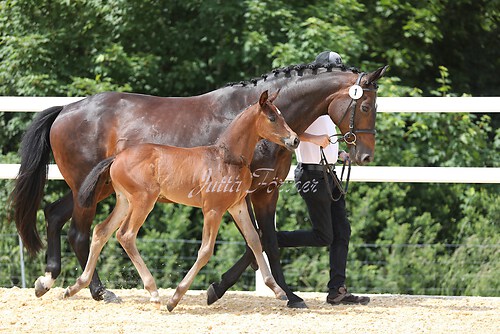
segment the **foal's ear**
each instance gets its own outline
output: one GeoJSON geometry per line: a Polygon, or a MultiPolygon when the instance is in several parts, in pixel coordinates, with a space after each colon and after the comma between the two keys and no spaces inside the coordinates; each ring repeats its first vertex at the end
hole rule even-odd
{"type": "Polygon", "coordinates": [[[276,99],[280,92],[281,88],[277,90],[269,99],[270,102],[273,103],[275,99],[276,99]]]}
{"type": "Polygon", "coordinates": [[[375,71],[368,74],[367,77],[366,82],[367,84],[374,83],[384,75],[386,71],[389,67],[389,65],[385,65],[385,66],[379,68],[375,71]]]}
{"type": "Polygon", "coordinates": [[[261,107],[265,105],[264,104],[268,101],[268,92],[267,90],[263,92],[260,97],[259,102],[259,103],[261,107]]]}

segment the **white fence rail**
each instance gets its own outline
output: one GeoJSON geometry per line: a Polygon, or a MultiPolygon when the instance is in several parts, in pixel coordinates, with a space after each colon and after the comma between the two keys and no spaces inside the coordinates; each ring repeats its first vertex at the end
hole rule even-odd
{"type": "MultiPolygon", "coordinates": [[[[351,181],[368,182],[418,182],[441,183],[500,183],[500,168],[485,168],[479,167],[475,168],[453,167],[381,167],[353,166],[351,176],[351,181]]],[[[378,107],[378,112],[384,113],[389,112],[456,112],[479,113],[500,113],[500,97],[395,97],[385,98],[381,97],[377,99],[378,107]]],[[[82,97],[0,97],[0,112],[38,112],[53,106],[70,104],[82,99],[82,97]]],[[[19,164],[0,164],[0,179],[15,179],[19,169],[19,164]]],[[[48,178],[54,180],[62,180],[63,178],[56,165],[49,165],[48,178]]],[[[256,272],[256,292],[266,293],[266,289],[260,275],[256,272]]],[[[21,267],[24,263],[21,240],[19,238],[20,246],[21,267]]],[[[292,165],[287,180],[293,180],[293,171],[296,167],[292,165]]],[[[23,277],[22,284],[25,288],[24,271],[22,270],[23,277]]]]}
{"type": "MultiPolygon", "coordinates": [[[[500,109],[499,105],[500,101],[500,97],[379,97],[377,100],[378,108],[378,112],[383,113],[390,112],[422,112],[426,113],[437,112],[457,112],[480,113],[499,113],[500,109]]],[[[0,96],[0,111],[9,112],[38,112],[53,106],[64,105],[79,101],[85,97],[20,97],[0,96]]]]}
{"type": "MultiPolygon", "coordinates": [[[[351,181],[358,182],[418,182],[441,183],[500,183],[500,168],[468,167],[412,167],[354,166],[351,175],[351,181]]],[[[438,112],[498,113],[500,112],[500,97],[381,97],[377,99],[379,113],[394,112],[423,112],[427,113],[438,112]]],[[[82,99],[82,97],[0,97],[0,112],[38,112],[52,106],[69,104],[82,99]]],[[[19,164],[0,164],[0,179],[14,179],[18,172],[19,164]]],[[[50,165],[48,178],[58,180],[63,179],[56,165],[50,165]]],[[[292,180],[294,165],[286,180],[292,180]]]]}
{"type": "MultiPolygon", "coordinates": [[[[397,166],[393,167],[375,166],[352,166],[350,180],[354,182],[400,182],[423,183],[500,183],[500,168],[468,167],[401,167],[397,166]]],[[[0,164],[0,179],[12,179],[16,178],[20,164],[0,164]]],[[[48,179],[55,180],[64,180],[57,166],[53,164],[49,166],[48,179]]],[[[286,180],[290,181],[294,179],[293,174],[296,165],[292,165],[286,180]]]]}

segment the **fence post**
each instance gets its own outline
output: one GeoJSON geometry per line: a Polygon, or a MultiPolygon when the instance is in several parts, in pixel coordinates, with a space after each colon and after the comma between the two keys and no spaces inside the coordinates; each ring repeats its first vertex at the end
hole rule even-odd
{"type": "Polygon", "coordinates": [[[20,249],[20,260],[21,274],[22,288],[26,288],[25,271],[24,257],[23,250],[23,243],[21,238],[18,234],[19,245],[20,249]]]}

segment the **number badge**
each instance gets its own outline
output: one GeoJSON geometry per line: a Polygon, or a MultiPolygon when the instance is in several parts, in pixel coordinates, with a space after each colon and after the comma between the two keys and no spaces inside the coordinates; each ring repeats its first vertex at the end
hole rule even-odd
{"type": "Polygon", "coordinates": [[[354,85],[350,87],[349,91],[349,95],[352,99],[357,100],[363,96],[363,89],[358,85],[354,85]]]}

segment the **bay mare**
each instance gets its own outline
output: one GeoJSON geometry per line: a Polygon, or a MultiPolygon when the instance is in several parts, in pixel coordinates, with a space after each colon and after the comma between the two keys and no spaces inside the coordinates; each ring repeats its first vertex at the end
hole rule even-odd
{"type": "Polygon", "coordinates": [[[202,240],[195,263],[177,287],[174,294],[167,303],[167,310],[172,311],[187,291],[198,273],[213,254],[217,234],[224,212],[229,211],[252,251],[262,272],[263,280],[275,294],[278,299],[287,299],[284,291],[277,285],[263,256],[260,240],[251,220],[245,199],[252,182],[250,166],[257,142],[262,138],[292,150],[298,147],[299,141],[298,136],[289,128],[280,112],[272,103],[276,95],[268,99],[268,92],[264,91],[258,101],[236,117],[214,145],[189,148],[181,148],[172,146],[144,143],[127,148],[114,157],[106,158],[94,168],[84,181],[79,194],[79,201],[83,208],[94,203],[97,184],[110,178],[116,194],[116,205],[109,217],[94,228],[89,257],[83,273],[73,286],[68,287],[64,297],[72,296],[90,283],[100,252],[113,233],[118,229],[116,237],[129,256],[139,273],[146,289],[151,295],[151,301],[161,306],[157,286],[153,277],[139,253],[135,243],[138,232],[159,198],[167,201],[201,208],[204,216],[202,240]],[[224,179],[231,180],[236,187],[211,189],[203,186],[207,181],[220,182],[224,179]]]}
{"type": "MultiPolygon", "coordinates": [[[[348,145],[351,159],[354,163],[363,164],[373,160],[375,145],[376,93],[377,81],[385,73],[387,66],[365,74],[351,68],[337,67],[333,64],[320,65],[311,63],[277,69],[261,78],[215,90],[202,95],[189,97],[159,97],[136,94],[111,92],[101,93],[68,105],[52,107],[38,114],[26,131],[21,144],[21,166],[11,197],[17,229],[28,251],[34,255],[43,247],[36,225],[36,214],[42,198],[51,153],[71,191],[61,198],[44,208],[47,225],[47,263],[44,276],[39,277],[35,283],[35,293],[39,298],[52,287],[61,270],[61,229],[71,217],[68,239],[83,269],[89,254],[90,230],[98,202],[113,193],[112,185],[104,184],[96,191],[99,195],[89,208],[82,207],[76,200],[82,181],[100,161],[116,154],[127,147],[146,142],[183,147],[211,145],[241,110],[257,100],[259,92],[282,90],[275,106],[284,111],[286,121],[299,136],[319,116],[328,114],[343,134],[356,133],[356,142],[348,145]],[[349,88],[357,82],[366,92],[355,104],[349,95],[349,88]]],[[[305,307],[303,300],[292,292],[286,284],[280,263],[274,220],[279,191],[266,186],[273,182],[284,180],[290,168],[292,153],[278,145],[265,140],[258,143],[251,166],[254,176],[250,198],[262,237],[262,245],[267,254],[274,278],[287,294],[289,307],[305,307]]],[[[209,304],[220,297],[254,259],[248,246],[245,254],[222,278],[220,283],[209,288],[209,304]]],[[[89,286],[93,299],[115,301],[117,297],[103,286],[96,270],[89,286]]]]}

